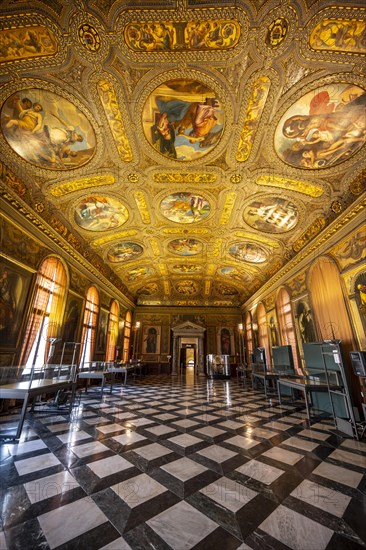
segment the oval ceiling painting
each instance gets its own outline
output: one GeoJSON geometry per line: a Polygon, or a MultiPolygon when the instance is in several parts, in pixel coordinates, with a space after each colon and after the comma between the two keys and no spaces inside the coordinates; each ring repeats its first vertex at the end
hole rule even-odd
{"type": "Polygon", "coordinates": [[[138,289],[136,292],[137,295],[145,295],[149,296],[155,294],[158,290],[158,285],[155,283],[148,283],[143,286],[139,288],[138,289]]]}
{"type": "Polygon", "coordinates": [[[230,278],[235,281],[242,282],[247,280],[247,275],[243,272],[239,270],[235,267],[224,267],[219,270],[219,273],[225,276],[230,278]]]}
{"type": "Polygon", "coordinates": [[[200,158],[212,150],[220,140],[225,125],[225,115],[220,101],[215,92],[204,83],[189,79],[177,79],[168,81],[158,87],[151,93],[146,102],[142,114],[142,122],[145,135],[150,144],[161,154],[172,159],[182,161],[190,161],[200,158]]]}
{"type": "Polygon", "coordinates": [[[21,90],[9,97],[2,106],[1,113],[1,128],[5,138],[13,150],[25,160],[39,167],[58,170],[67,170],[77,168],[86,164],[93,156],[95,149],[95,135],[91,125],[83,113],[71,102],[47,90],[31,88],[21,90]]]}
{"type": "Polygon", "coordinates": [[[143,248],[138,244],[131,242],[125,242],[121,243],[118,243],[114,245],[108,250],[107,255],[108,260],[115,263],[128,261],[142,254],[143,248]]]}
{"type": "Polygon", "coordinates": [[[185,280],[178,282],[175,286],[176,291],[181,294],[187,295],[191,295],[196,293],[198,290],[198,285],[195,281],[191,280],[185,280]]]}
{"type": "Polygon", "coordinates": [[[151,276],[155,274],[155,270],[151,268],[147,267],[139,267],[133,269],[129,271],[127,277],[128,281],[132,282],[151,276]]]}
{"type": "Polygon", "coordinates": [[[298,209],[294,204],[285,198],[277,197],[263,197],[259,200],[253,201],[244,208],[244,219],[247,224],[257,230],[267,232],[280,233],[288,231],[294,228],[298,221],[298,209]]]}
{"type": "Polygon", "coordinates": [[[327,168],[347,160],[362,147],[366,139],[366,118],[365,114],[366,102],[366,90],[354,85],[341,83],[333,83],[307,93],[290,107],[281,119],[276,129],[275,136],[275,149],[280,158],[292,166],[308,169],[327,168]]]}
{"type": "Polygon", "coordinates": [[[210,212],[210,204],[204,197],[187,192],[181,192],[172,194],[163,199],[160,205],[161,212],[165,217],[174,222],[186,224],[199,222],[208,216],[210,212]]]}
{"type": "Polygon", "coordinates": [[[75,222],[84,229],[92,231],[104,231],[117,228],[118,227],[125,223],[128,217],[128,212],[126,208],[119,200],[109,197],[97,195],[92,196],[88,196],[81,200],[75,209],[74,216],[75,222]]]}
{"type": "Polygon", "coordinates": [[[195,239],[189,238],[184,238],[180,239],[171,240],[168,244],[168,248],[169,252],[182,256],[193,256],[198,254],[202,252],[203,246],[201,242],[195,239]]]}
{"type": "Polygon", "coordinates": [[[267,253],[264,248],[256,244],[252,243],[248,243],[237,243],[231,246],[229,250],[230,255],[234,257],[236,260],[249,262],[256,263],[264,263],[267,259],[267,253]]]}

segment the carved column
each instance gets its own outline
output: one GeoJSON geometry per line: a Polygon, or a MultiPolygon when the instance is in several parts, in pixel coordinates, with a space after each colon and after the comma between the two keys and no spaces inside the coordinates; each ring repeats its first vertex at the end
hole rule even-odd
{"type": "Polygon", "coordinates": [[[172,376],[176,376],[178,374],[177,369],[177,337],[175,334],[173,337],[173,349],[172,366],[172,370],[171,374],[172,376]]]}
{"type": "Polygon", "coordinates": [[[205,376],[204,367],[203,345],[203,336],[198,337],[198,376],[205,376]]]}

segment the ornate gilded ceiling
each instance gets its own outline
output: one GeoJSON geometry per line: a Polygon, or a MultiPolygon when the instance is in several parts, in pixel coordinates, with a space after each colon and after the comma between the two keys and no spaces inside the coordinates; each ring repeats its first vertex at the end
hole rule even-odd
{"type": "Polygon", "coordinates": [[[366,120],[365,92],[366,12],[362,2],[265,1],[207,2],[197,0],[128,2],[108,0],[7,1],[1,4],[0,31],[0,98],[2,179],[8,190],[87,259],[106,278],[137,304],[234,306],[242,303],[297,254],[364,191],[366,120]]]}

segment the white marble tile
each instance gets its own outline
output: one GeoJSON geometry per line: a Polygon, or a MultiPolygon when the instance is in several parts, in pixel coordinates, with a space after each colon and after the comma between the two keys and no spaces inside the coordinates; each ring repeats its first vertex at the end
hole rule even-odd
{"type": "Polygon", "coordinates": [[[243,428],[243,423],[235,421],[229,420],[218,423],[218,424],[214,425],[221,428],[234,430],[238,429],[243,428]]]}
{"type": "Polygon", "coordinates": [[[293,550],[325,550],[333,534],[332,530],[282,505],[280,506],[258,526],[258,527],[293,550]]]}
{"type": "Polygon", "coordinates": [[[257,437],[266,439],[270,439],[278,435],[278,432],[273,431],[255,427],[255,428],[252,429],[251,434],[252,437],[257,437]]]}
{"type": "Polygon", "coordinates": [[[8,448],[11,455],[19,455],[36,451],[47,448],[47,447],[43,441],[39,439],[35,440],[29,441],[19,443],[14,445],[8,445],[8,448]]]}
{"type": "Polygon", "coordinates": [[[212,445],[201,450],[196,453],[205,457],[218,463],[222,463],[232,458],[238,454],[223,447],[216,445],[212,445]]]}
{"type": "Polygon", "coordinates": [[[264,425],[264,427],[275,429],[282,431],[288,430],[289,428],[288,424],[286,424],[282,422],[277,421],[273,421],[264,425]]]}
{"type": "Polygon", "coordinates": [[[157,409],[153,408],[145,408],[143,409],[139,410],[140,414],[149,415],[155,414],[161,412],[157,409]]]}
{"type": "Polygon", "coordinates": [[[106,424],[109,422],[107,418],[101,417],[97,417],[95,418],[90,418],[83,421],[89,425],[91,425],[106,424]]]}
{"type": "Polygon", "coordinates": [[[310,429],[305,429],[303,430],[296,435],[306,437],[313,439],[317,439],[321,441],[325,441],[330,438],[330,434],[317,431],[310,429]]]}
{"type": "Polygon", "coordinates": [[[72,429],[72,425],[68,422],[64,422],[62,423],[55,424],[49,425],[48,424],[47,429],[53,433],[55,433],[63,431],[72,429]]]}
{"type": "Polygon", "coordinates": [[[212,414],[204,413],[202,413],[198,416],[196,416],[192,417],[192,419],[197,421],[200,423],[204,423],[219,419],[218,418],[218,417],[212,414]]]}
{"type": "Polygon", "coordinates": [[[363,476],[361,473],[349,470],[344,468],[327,462],[323,462],[318,466],[314,469],[312,473],[317,475],[351,487],[357,488],[361,481],[363,476]]]}
{"type": "Polygon", "coordinates": [[[78,441],[90,438],[92,437],[91,435],[83,431],[70,431],[69,433],[63,434],[58,435],[57,437],[62,443],[70,445],[73,445],[78,441]]]}
{"type": "Polygon", "coordinates": [[[303,458],[303,455],[290,451],[285,450],[278,447],[274,447],[265,452],[260,456],[265,456],[274,460],[282,462],[291,465],[293,465],[303,458]]]}
{"type": "Polygon", "coordinates": [[[201,493],[234,513],[238,511],[257,495],[256,492],[232,479],[225,477],[223,477],[200,490],[201,493]]]}
{"type": "Polygon", "coordinates": [[[146,431],[151,433],[157,436],[162,435],[163,435],[177,431],[175,429],[169,426],[161,425],[157,425],[159,426],[154,426],[150,428],[146,428],[146,431]]]}
{"type": "Polygon", "coordinates": [[[19,475],[24,475],[45,469],[51,467],[59,465],[60,461],[51,453],[47,453],[42,455],[14,462],[16,468],[19,475]]]}
{"type": "Polygon", "coordinates": [[[197,444],[202,442],[202,440],[189,434],[184,433],[184,434],[179,435],[172,438],[169,438],[169,441],[181,447],[186,448],[197,444]]]}
{"type": "Polygon", "coordinates": [[[188,419],[184,419],[180,420],[176,420],[171,423],[175,425],[184,428],[188,428],[199,425],[198,424],[198,422],[188,419]]]}
{"type": "Polygon", "coordinates": [[[202,473],[208,469],[192,460],[187,457],[182,458],[177,460],[161,466],[161,469],[167,472],[176,478],[183,482],[185,482],[202,473]]]}
{"type": "Polygon", "coordinates": [[[348,452],[342,449],[335,449],[327,458],[340,461],[366,469],[366,457],[352,452],[348,452]]]}
{"type": "Polygon", "coordinates": [[[97,441],[93,441],[93,442],[72,447],[72,451],[77,457],[82,458],[99,453],[107,451],[111,450],[110,449],[101,443],[97,441]]]}
{"type": "Polygon", "coordinates": [[[289,438],[282,442],[283,444],[299,449],[306,451],[311,452],[316,448],[318,447],[318,443],[317,443],[303,439],[294,436],[289,438]]]}
{"type": "Polygon", "coordinates": [[[188,550],[192,548],[216,529],[218,525],[206,516],[190,505],[186,501],[182,501],[159,514],[146,522],[173,550],[188,550]]]}
{"type": "Polygon", "coordinates": [[[304,480],[291,494],[291,496],[336,516],[340,518],[342,517],[351,499],[351,497],[340,492],[323,486],[309,480],[304,480]]]}
{"type": "Polygon", "coordinates": [[[357,441],[353,439],[346,439],[341,443],[340,447],[344,447],[359,451],[366,453],[366,443],[361,441],[357,441]]]}
{"type": "Polygon", "coordinates": [[[99,549],[100,550],[131,550],[131,548],[126,541],[122,538],[119,538],[115,540],[99,549]]]}
{"type": "Polygon", "coordinates": [[[111,488],[130,508],[134,508],[147,501],[166,492],[168,490],[148,475],[143,473],[143,474],[137,476],[124,481],[113,486],[111,488]]]}
{"type": "Polygon", "coordinates": [[[250,438],[245,437],[241,436],[235,436],[231,438],[224,441],[227,443],[243,449],[249,449],[256,446],[260,444],[259,442],[250,438]]]}
{"type": "Polygon", "coordinates": [[[266,485],[270,485],[282,475],[284,471],[278,468],[266,464],[256,460],[250,460],[250,461],[242,465],[235,470],[266,485]]]}
{"type": "Polygon", "coordinates": [[[128,461],[119,455],[115,455],[110,457],[89,463],[87,466],[90,470],[100,478],[104,478],[105,477],[113,474],[133,467],[133,464],[128,461]]]}
{"type": "Polygon", "coordinates": [[[24,484],[25,489],[31,504],[47,499],[56,495],[60,495],[80,486],[67,470],[55,474],[34,480],[24,484]]]}
{"type": "Polygon", "coordinates": [[[126,445],[130,445],[136,442],[141,441],[146,439],[145,437],[133,431],[129,431],[125,433],[124,434],[112,437],[112,439],[124,446],[126,445]]]}
{"type": "Polygon", "coordinates": [[[241,420],[244,424],[249,423],[254,423],[261,422],[261,419],[258,417],[251,414],[245,414],[237,418],[237,420],[241,420]]]}
{"type": "Polygon", "coordinates": [[[155,421],[150,419],[144,418],[134,418],[134,419],[126,421],[125,424],[125,426],[130,427],[138,427],[147,425],[155,423],[153,422],[155,421]]]}
{"type": "Polygon", "coordinates": [[[303,423],[303,419],[296,418],[294,417],[287,416],[281,418],[281,422],[284,422],[289,424],[293,424],[295,425],[303,423]]]}
{"type": "Polygon", "coordinates": [[[225,431],[220,429],[213,426],[206,426],[206,427],[195,430],[196,432],[209,437],[216,437],[225,433],[227,433],[225,431]]]}
{"type": "Polygon", "coordinates": [[[120,421],[123,420],[130,420],[132,421],[135,417],[136,419],[136,415],[130,412],[120,412],[115,414],[114,413],[114,418],[120,421]]]}
{"type": "Polygon", "coordinates": [[[38,520],[51,550],[57,547],[106,522],[107,518],[94,502],[91,498],[87,497],[61,507],[46,513],[38,517],[38,520]]]}
{"type": "Polygon", "coordinates": [[[152,444],[144,446],[134,450],[135,453],[147,460],[153,460],[172,453],[171,449],[169,449],[157,443],[152,443],[152,444]]]}
{"type": "Polygon", "coordinates": [[[123,430],[125,428],[121,425],[116,423],[111,423],[113,424],[109,424],[97,427],[97,430],[104,434],[106,434],[114,432],[123,430]]]}

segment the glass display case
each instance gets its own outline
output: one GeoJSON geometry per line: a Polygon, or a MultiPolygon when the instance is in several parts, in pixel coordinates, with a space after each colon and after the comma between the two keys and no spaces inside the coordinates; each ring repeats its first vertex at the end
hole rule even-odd
{"type": "Polygon", "coordinates": [[[215,379],[230,379],[230,355],[224,355],[208,354],[206,357],[206,371],[208,378],[215,379]]]}

